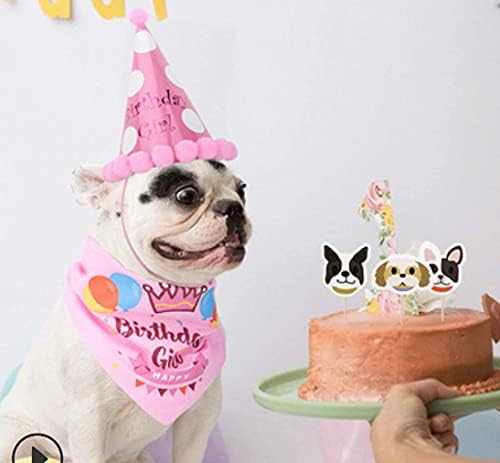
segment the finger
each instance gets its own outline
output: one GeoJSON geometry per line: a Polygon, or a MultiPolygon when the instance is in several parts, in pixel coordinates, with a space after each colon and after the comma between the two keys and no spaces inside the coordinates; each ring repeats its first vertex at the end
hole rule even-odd
{"type": "Polygon", "coordinates": [[[441,434],[434,434],[432,438],[440,444],[442,449],[450,453],[455,453],[458,449],[459,441],[456,435],[452,432],[446,432],[441,434]]]}
{"type": "Polygon", "coordinates": [[[434,379],[428,379],[415,382],[402,386],[410,393],[420,398],[425,404],[437,399],[445,399],[457,396],[457,392],[440,382],[434,379]]]}
{"type": "Polygon", "coordinates": [[[454,432],[454,423],[452,418],[445,414],[441,413],[434,416],[429,419],[429,425],[432,432],[435,433],[454,432]]]}

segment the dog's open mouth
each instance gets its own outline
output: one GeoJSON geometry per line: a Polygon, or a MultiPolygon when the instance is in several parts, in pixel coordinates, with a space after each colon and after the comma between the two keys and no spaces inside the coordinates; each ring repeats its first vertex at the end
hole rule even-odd
{"type": "Polygon", "coordinates": [[[185,250],[171,244],[161,239],[156,239],[152,241],[152,246],[155,251],[165,259],[181,261],[198,260],[206,257],[214,253],[224,252],[223,256],[227,257],[231,263],[232,262],[241,261],[245,254],[245,248],[240,235],[237,231],[230,235],[214,246],[210,248],[202,250],[192,251],[185,250]]]}

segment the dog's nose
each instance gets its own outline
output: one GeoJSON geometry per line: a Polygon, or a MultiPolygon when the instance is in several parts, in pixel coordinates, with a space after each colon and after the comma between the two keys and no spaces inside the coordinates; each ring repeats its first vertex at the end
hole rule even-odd
{"type": "Polygon", "coordinates": [[[341,273],[341,277],[342,276],[346,278],[349,276],[349,272],[347,271],[342,271],[341,273]]]}
{"type": "Polygon", "coordinates": [[[244,213],[243,206],[239,202],[231,200],[221,200],[216,202],[214,206],[214,211],[218,213],[229,217],[233,219],[239,219],[243,218],[244,213]]]}
{"type": "Polygon", "coordinates": [[[439,276],[438,274],[438,278],[441,280],[445,279],[444,278],[444,275],[440,274],[439,276]]]}
{"type": "Polygon", "coordinates": [[[402,273],[404,274],[400,274],[400,278],[404,279],[405,277],[406,279],[406,274],[402,273]]]}

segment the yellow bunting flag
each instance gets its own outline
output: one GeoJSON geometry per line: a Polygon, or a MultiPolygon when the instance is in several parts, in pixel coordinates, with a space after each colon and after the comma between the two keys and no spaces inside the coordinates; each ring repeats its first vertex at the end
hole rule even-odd
{"type": "Polygon", "coordinates": [[[103,0],[92,0],[94,6],[99,15],[105,19],[109,19],[121,17],[125,16],[125,0],[112,0],[106,5],[103,0]]]}
{"type": "Polygon", "coordinates": [[[49,0],[39,0],[39,3],[43,11],[48,17],[53,18],[58,18],[67,19],[71,17],[71,0],[57,0],[53,1],[49,0]]]}
{"type": "Polygon", "coordinates": [[[165,0],[153,0],[156,15],[158,20],[162,20],[167,18],[168,16],[166,4],[165,0]]]}

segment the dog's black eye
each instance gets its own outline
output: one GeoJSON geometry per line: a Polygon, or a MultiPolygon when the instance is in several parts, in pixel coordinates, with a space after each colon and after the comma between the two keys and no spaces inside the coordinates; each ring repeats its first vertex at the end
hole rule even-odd
{"type": "Polygon", "coordinates": [[[415,275],[416,271],[414,267],[410,267],[409,270],[409,274],[411,275],[415,275]]]}
{"type": "Polygon", "coordinates": [[[238,186],[237,190],[237,194],[238,194],[244,203],[246,200],[246,191],[247,185],[243,183],[242,183],[238,186]]]}
{"type": "Polygon", "coordinates": [[[398,269],[396,267],[392,267],[391,271],[392,275],[396,275],[398,273],[398,269]]]}
{"type": "Polygon", "coordinates": [[[187,186],[177,191],[175,196],[177,201],[181,204],[186,205],[194,205],[199,201],[200,197],[199,193],[197,189],[191,186],[187,186]]]}
{"type": "Polygon", "coordinates": [[[448,274],[452,275],[454,274],[456,269],[455,268],[454,266],[448,266],[448,274]]]}
{"type": "Polygon", "coordinates": [[[438,271],[438,266],[436,264],[432,263],[430,265],[431,270],[435,275],[438,271]]]}
{"type": "Polygon", "coordinates": [[[351,268],[352,273],[356,276],[359,276],[360,270],[359,265],[352,265],[351,268]]]}

